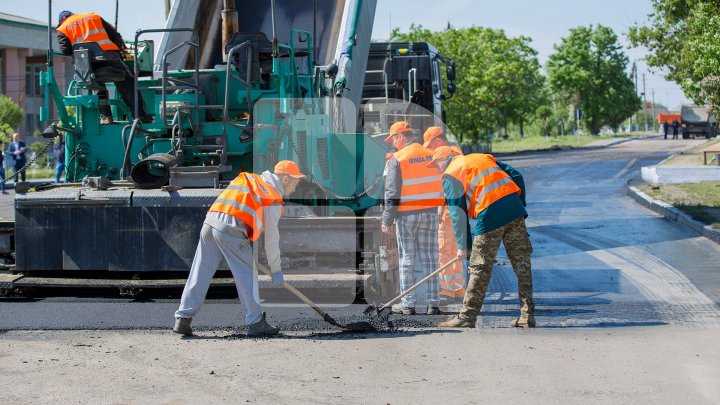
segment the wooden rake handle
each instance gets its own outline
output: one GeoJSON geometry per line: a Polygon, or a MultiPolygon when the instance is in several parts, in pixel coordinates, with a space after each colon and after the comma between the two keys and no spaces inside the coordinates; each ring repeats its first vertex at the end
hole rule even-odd
{"type": "MultiPolygon", "coordinates": [[[[287,282],[283,284],[284,287],[307,305],[309,306],[323,318],[327,318],[329,317],[328,313],[318,306],[306,296],[294,287],[287,282]]],[[[260,263],[256,262],[256,267],[264,274],[272,277],[272,272],[260,263]]]]}
{"type": "Polygon", "coordinates": [[[443,265],[439,268],[428,275],[411,287],[396,297],[379,308],[378,311],[381,311],[386,308],[400,300],[403,297],[407,295],[416,289],[424,283],[441,272],[442,271],[453,264],[457,261],[457,256],[450,261],[443,265]]]}

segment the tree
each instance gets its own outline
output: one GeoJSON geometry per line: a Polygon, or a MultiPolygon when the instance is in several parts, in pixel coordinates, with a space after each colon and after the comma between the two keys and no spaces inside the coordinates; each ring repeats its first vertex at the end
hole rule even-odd
{"type": "Polygon", "coordinates": [[[573,100],[576,107],[580,108],[582,113],[582,122],[592,134],[598,134],[601,128],[607,125],[614,128],[640,108],[641,102],[635,91],[633,82],[626,75],[628,59],[619,45],[617,36],[611,28],[600,25],[596,27],[591,26],[585,27],[578,27],[571,30],[569,36],[562,39],[560,44],[554,46],[556,52],[550,56],[547,67],[548,79],[553,90],[563,95],[569,100],[573,100]]]}
{"type": "Polygon", "coordinates": [[[3,141],[7,142],[10,138],[14,129],[19,127],[23,117],[23,112],[21,108],[7,96],[0,95],[0,137],[3,141]]]}
{"type": "Polygon", "coordinates": [[[544,83],[536,52],[529,44],[531,39],[527,37],[508,38],[502,30],[479,27],[473,27],[457,29],[449,26],[443,31],[433,32],[413,23],[408,33],[401,33],[396,27],[391,34],[391,40],[410,41],[426,41],[436,46],[441,53],[455,60],[458,67],[457,78],[458,91],[446,104],[447,126],[462,139],[470,139],[476,142],[500,128],[507,128],[508,123],[517,123],[522,129],[525,122],[530,119],[539,105],[540,96],[544,83]]]}
{"type": "Polygon", "coordinates": [[[720,75],[720,0],[655,0],[653,4],[654,12],[648,16],[650,21],[648,26],[636,25],[630,29],[628,37],[634,46],[645,46],[650,50],[646,60],[650,66],[667,68],[668,72],[665,77],[681,86],[686,96],[701,104],[709,101],[712,109],[717,109],[712,100],[720,98],[720,93],[712,78],[720,75]],[[703,89],[703,81],[708,78],[703,89]]]}

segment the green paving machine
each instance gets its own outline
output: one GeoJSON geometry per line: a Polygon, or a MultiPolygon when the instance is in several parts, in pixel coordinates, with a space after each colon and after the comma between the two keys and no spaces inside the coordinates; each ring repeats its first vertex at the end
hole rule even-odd
{"type": "MultiPolygon", "coordinates": [[[[454,79],[454,64],[426,44],[372,44],[370,38],[376,5],[374,0],[174,1],[164,28],[138,31],[125,53],[125,61],[135,74],[135,86],[152,122],[143,124],[113,91],[112,72],[94,71],[92,62],[104,56],[90,44],[74,44],[74,80],[62,89],[54,76],[52,43],[47,70],[41,77],[47,100],[40,119],[56,118],[42,136],[65,139],[67,184],[38,186],[34,191],[16,194],[15,247],[15,277],[0,287],[3,292],[37,285],[114,286],[129,294],[143,288],[182,286],[193,257],[205,213],[219,193],[239,172],[272,170],[278,160],[293,159],[308,177],[288,200],[280,225],[283,265],[288,281],[299,288],[342,290],[347,297],[392,295],[398,289],[396,245],[393,239],[381,234],[379,219],[383,188],[383,170],[390,145],[382,141],[394,120],[409,119],[420,134],[428,125],[442,125],[442,101],[455,89],[451,82],[443,93],[439,66],[445,65],[448,80],[454,79]],[[98,82],[107,83],[114,123],[100,125],[98,82]],[[162,34],[159,44],[143,37],[162,34]]],[[[219,278],[216,284],[232,284],[232,280],[219,278]]],[[[270,284],[260,276],[261,288],[270,284]]]]}

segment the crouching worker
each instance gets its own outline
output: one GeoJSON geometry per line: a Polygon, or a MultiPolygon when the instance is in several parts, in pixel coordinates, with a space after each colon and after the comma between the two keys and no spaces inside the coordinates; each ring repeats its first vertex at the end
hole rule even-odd
{"type": "Polygon", "coordinates": [[[510,324],[516,327],[535,327],[531,266],[532,248],[525,223],[525,189],[522,175],[512,167],[497,160],[490,154],[473,154],[462,156],[446,146],[435,149],[430,165],[435,165],[443,175],[443,187],[459,249],[457,259],[465,259],[467,255],[469,228],[468,217],[476,220],[475,236],[472,245],[469,268],[469,280],[461,311],[458,316],[439,324],[440,327],[475,327],[477,317],[480,313],[490,281],[493,263],[502,241],[518,280],[518,290],[521,308],[519,317],[510,324]]]}
{"type": "Polygon", "coordinates": [[[268,324],[259,302],[257,277],[254,267],[252,244],[264,233],[265,251],[272,274],[273,285],[280,288],[284,283],[280,262],[278,223],[281,215],[282,197],[290,195],[304,176],[294,162],[286,160],[275,165],[274,173],[266,171],[260,175],[244,172],[239,174],[221,194],[210,208],[202,227],[198,246],[182,296],[179,308],[175,313],[176,320],[173,332],[184,335],[192,335],[191,320],[198,312],[205,298],[212,278],[224,257],[233,275],[241,304],[243,308],[249,336],[278,334],[279,329],[268,324]]]}

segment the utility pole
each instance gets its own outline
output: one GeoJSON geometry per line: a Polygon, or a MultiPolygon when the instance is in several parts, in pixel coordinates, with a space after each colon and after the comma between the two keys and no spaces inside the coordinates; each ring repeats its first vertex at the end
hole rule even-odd
{"type": "MultiPolygon", "coordinates": [[[[636,96],[638,93],[638,77],[637,66],[635,62],[633,64],[633,71],[635,88],[636,96]]],[[[639,121],[637,116],[637,112],[636,111],[635,118],[635,131],[639,131],[639,121]]]]}
{"type": "MultiPolygon", "coordinates": [[[[630,77],[630,78],[633,82],[635,86],[635,92],[637,96],[637,86],[635,78],[636,66],[635,62],[634,61],[631,68],[630,77]]],[[[630,117],[629,126],[629,132],[633,132],[633,118],[635,114],[634,112],[630,117]]]]}
{"type": "Polygon", "coordinates": [[[642,76],[643,80],[643,106],[644,126],[645,132],[648,132],[648,126],[646,110],[647,97],[646,94],[646,76],[644,72],[642,76]]]}
{"type": "Polygon", "coordinates": [[[655,100],[654,87],[651,92],[652,96],[652,106],[653,132],[657,132],[656,125],[656,117],[655,104],[655,100]]]}

